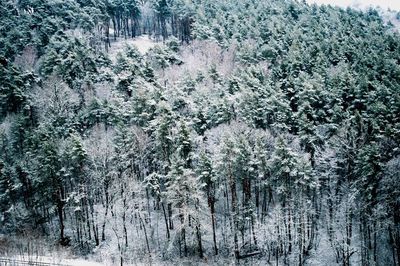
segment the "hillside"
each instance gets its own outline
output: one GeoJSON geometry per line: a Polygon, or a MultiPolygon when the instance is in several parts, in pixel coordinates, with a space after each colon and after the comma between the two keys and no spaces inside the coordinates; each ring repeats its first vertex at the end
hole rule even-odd
{"type": "Polygon", "coordinates": [[[6,0],[0,8],[0,258],[35,258],[53,263],[107,265],[231,265],[400,265],[400,53],[399,19],[398,13],[372,9],[362,10],[308,4],[304,1],[285,0],[88,0],[6,0]]]}

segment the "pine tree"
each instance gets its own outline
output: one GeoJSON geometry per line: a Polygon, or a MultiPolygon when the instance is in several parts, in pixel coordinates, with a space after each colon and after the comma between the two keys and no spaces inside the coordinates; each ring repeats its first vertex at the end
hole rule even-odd
{"type": "Polygon", "coordinates": [[[179,246],[180,254],[182,251],[182,246],[184,256],[188,256],[188,247],[187,243],[192,234],[194,236],[197,242],[197,247],[200,258],[203,258],[204,254],[202,238],[202,230],[201,221],[206,204],[204,200],[202,184],[199,179],[191,169],[185,167],[185,161],[181,159],[179,155],[174,158],[169,174],[168,172],[168,182],[167,197],[172,205],[177,211],[177,217],[180,222],[180,226],[178,228],[179,246]]]}

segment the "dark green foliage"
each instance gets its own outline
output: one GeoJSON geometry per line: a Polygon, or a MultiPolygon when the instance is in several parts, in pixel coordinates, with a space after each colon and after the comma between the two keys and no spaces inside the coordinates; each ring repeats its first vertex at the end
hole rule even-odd
{"type": "Polygon", "coordinates": [[[27,93],[35,83],[36,79],[34,74],[30,72],[25,72],[14,66],[6,64],[0,68],[0,78],[2,81],[0,87],[0,120],[8,113],[14,113],[22,110],[27,102],[27,93]]]}
{"type": "Polygon", "coordinates": [[[102,75],[100,68],[106,66],[111,62],[101,54],[97,55],[93,49],[83,40],[74,37],[70,38],[63,34],[54,36],[51,40],[46,54],[41,65],[41,74],[47,77],[51,75],[57,75],[72,89],[76,90],[79,94],[83,103],[84,101],[84,90],[90,90],[93,83],[106,80],[107,76],[102,75]]]}
{"type": "Polygon", "coordinates": [[[110,257],[119,256],[120,264],[155,253],[164,259],[178,256],[211,256],[211,237],[213,253],[221,258],[233,255],[238,260],[257,255],[266,263],[303,265],[325,252],[333,256],[323,263],[338,263],[347,266],[355,260],[364,265],[397,265],[400,260],[399,172],[400,128],[400,38],[393,26],[385,23],[378,11],[371,9],[364,12],[327,6],[308,5],[303,1],[221,0],[189,1],[177,0],[127,1],[90,0],[25,0],[2,2],[0,11],[0,234],[30,230],[53,236],[63,246],[72,245],[72,250],[84,253],[99,252],[106,246],[116,246],[117,250],[109,250],[110,257]],[[135,47],[127,45],[112,58],[114,43],[143,33],[162,41],[143,54],[135,47]]]}

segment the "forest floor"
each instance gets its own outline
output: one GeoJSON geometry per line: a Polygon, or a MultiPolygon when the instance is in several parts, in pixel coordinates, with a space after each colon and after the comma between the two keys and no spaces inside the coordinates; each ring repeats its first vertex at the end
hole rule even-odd
{"type": "Polygon", "coordinates": [[[136,46],[141,54],[145,54],[146,52],[157,44],[157,42],[151,39],[149,35],[142,35],[135,38],[128,38],[126,39],[122,37],[117,38],[117,40],[111,42],[111,46],[108,53],[111,60],[115,61],[117,53],[121,52],[126,45],[131,45],[136,46]]]}
{"type": "Polygon", "coordinates": [[[43,266],[47,265],[78,266],[99,266],[103,265],[103,264],[83,259],[64,258],[57,256],[40,256],[18,255],[20,256],[6,257],[0,257],[0,265],[34,265],[43,266]]]}
{"type": "Polygon", "coordinates": [[[394,28],[397,32],[400,32],[400,20],[399,20],[396,18],[397,14],[396,12],[382,12],[381,14],[385,23],[387,23],[391,22],[393,24],[394,28]]]}

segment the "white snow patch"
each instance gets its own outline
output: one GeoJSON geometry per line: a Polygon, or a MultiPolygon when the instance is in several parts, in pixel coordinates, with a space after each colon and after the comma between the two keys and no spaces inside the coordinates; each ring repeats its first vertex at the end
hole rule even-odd
{"type": "Polygon", "coordinates": [[[390,11],[380,11],[380,15],[382,16],[384,22],[387,23],[391,22],[393,25],[395,30],[400,31],[400,20],[398,19],[397,18],[397,13],[393,11],[389,12],[390,11]]]}
{"type": "Polygon", "coordinates": [[[349,7],[364,9],[371,7],[380,7],[384,9],[400,10],[400,1],[396,0],[384,0],[386,1],[378,0],[307,0],[308,3],[312,4],[312,3],[329,5],[344,7],[344,8],[349,7]]]}
{"type": "Polygon", "coordinates": [[[25,263],[44,263],[67,266],[65,265],[72,266],[100,266],[105,265],[100,263],[99,263],[82,259],[67,259],[55,256],[43,256],[23,255],[17,255],[19,256],[14,256],[10,258],[4,257],[0,257],[0,262],[6,262],[7,261],[12,265],[24,262],[25,263]]]}
{"type": "Polygon", "coordinates": [[[145,54],[146,52],[157,44],[157,42],[151,39],[149,35],[142,35],[135,38],[130,38],[126,39],[122,38],[118,38],[116,42],[111,42],[111,47],[109,51],[109,56],[113,61],[116,57],[117,53],[122,51],[126,45],[129,45],[136,46],[141,54],[145,54]]]}
{"type": "Polygon", "coordinates": [[[99,266],[104,265],[96,262],[94,262],[81,259],[74,259],[72,260],[66,260],[61,263],[66,264],[67,264],[71,266],[99,266]]]}

